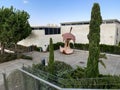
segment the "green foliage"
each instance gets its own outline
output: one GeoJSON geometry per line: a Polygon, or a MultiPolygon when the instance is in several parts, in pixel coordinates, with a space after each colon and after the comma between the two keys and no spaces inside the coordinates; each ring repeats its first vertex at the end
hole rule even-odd
{"type": "Polygon", "coordinates": [[[27,12],[18,10],[15,10],[13,15],[11,15],[11,16],[7,22],[9,24],[10,32],[9,36],[13,44],[14,42],[15,46],[15,52],[17,49],[17,45],[16,45],[18,41],[19,41],[26,38],[28,35],[29,37],[29,35],[31,32],[32,31],[28,21],[29,17],[29,14],[27,12]]]}
{"type": "Polygon", "coordinates": [[[49,52],[49,56],[48,69],[49,73],[54,74],[54,55],[53,42],[51,37],[50,39],[49,52]]]}
{"type": "MultiPolygon", "coordinates": [[[[61,78],[65,77],[66,73],[67,75],[69,71],[70,72],[74,69],[71,67],[71,66],[63,62],[59,61],[55,61],[55,74],[57,77],[61,77],[61,78]]],[[[69,73],[69,74],[70,74],[71,73],[69,73]]]]}
{"type": "Polygon", "coordinates": [[[119,47],[120,45],[120,41],[118,45],[119,47]]]}
{"type": "Polygon", "coordinates": [[[99,44],[100,40],[100,26],[102,23],[102,19],[100,11],[100,8],[98,3],[94,3],[94,5],[93,5],[91,14],[90,27],[89,25],[90,30],[88,35],[89,45],[89,55],[87,64],[86,73],[85,71],[86,77],[92,78],[93,77],[98,77],[99,73],[98,65],[100,50],[99,44]]]}
{"type": "Polygon", "coordinates": [[[99,60],[99,62],[105,69],[106,67],[105,63],[101,60],[99,60]]]}
{"type": "Polygon", "coordinates": [[[5,53],[4,52],[4,45],[9,42],[10,42],[9,38],[10,40],[9,34],[10,36],[10,31],[9,24],[7,22],[12,14],[14,14],[13,11],[13,7],[9,8],[5,8],[4,7],[0,8],[0,35],[1,49],[1,54],[5,53]]]}
{"type": "Polygon", "coordinates": [[[16,44],[17,42],[21,40],[26,38],[28,35],[29,37],[29,35],[31,32],[31,28],[28,21],[29,17],[29,14],[28,13],[24,11],[17,10],[15,11],[14,12],[14,13],[7,22],[8,24],[9,22],[9,26],[11,29],[10,36],[12,40],[12,42],[16,44]]]}
{"type": "MultiPolygon", "coordinates": [[[[109,45],[101,44],[100,47],[100,52],[111,53],[112,54],[116,54],[120,55],[120,46],[109,45]]],[[[75,49],[84,50],[88,50],[89,48],[89,44],[87,44],[75,43],[74,46],[71,42],[70,45],[72,46],[69,46],[75,49]]],[[[53,44],[54,46],[54,50],[58,50],[59,48],[59,46],[64,46],[64,43],[60,42],[53,44]]],[[[49,51],[48,48],[47,50],[49,51]]],[[[49,49],[49,46],[48,47],[49,49]]]]}
{"type": "MultiPolygon", "coordinates": [[[[64,43],[60,42],[55,43],[53,44],[54,50],[58,50],[60,47],[60,46],[64,47],[64,43]]],[[[49,44],[47,50],[48,52],[49,50],[49,44]]]]}
{"type": "Polygon", "coordinates": [[[17,54],[17,59],[23,59],[32,60],[32,57],[21,54],[17,54]]]}
{"type": "Polygon", "coordinates": [[[108,45],[101,44],[100,47],[101,52],[103,52],[115,54],[119,54],[120,56],[120,46],[108,45]]]}
{"type": "Polygon", "coordinates": [[[107,59],[107,58],[106,54],[100,54],[99,57],[99,62],[105,69],[106,67],[106,66],[104,62],[102,61],[104,60],[100,60],[100,58],[107,59]]]}
{"type": "Polygon", "coordinates": [[[107,59],[107,58],[106,54],[101,54],[100,53],[99,58],[102,58],[107,59]]]}
{"type": "Polygon", "coordinates": [[[89,48],[89,44],[87,44],[75,43],[74,45],[75,49],[86,50],[90,49],[89,48]]]}
{"type": "MultiPolygon", "coordinates": [[[[119,46],[109,45],[101,44],[100,47],[100,52],[102,52],[114,54],[119,54],[120,56],[120,47],[119,46]]],[[[75,45],[74,43],[75,49],[86,50],[90,49],[89,48],[89,44],[85,44],[75,43],[75,45]]]]}
{"type": "Polygon", "coordinates": [[[55,61],[55,71],[54,75],[52,75],[48,73],[49,71],[47,70],[47,66],[45,66],[41,64],[36,64],[35,66],[35,63],[32,67],[24,68],[24,70],[26,70],[31,73],[32,73],[37,76],[45,80],[48,80],[50,82],[60,86],[60,87],[69,88],[84,88],[88,89],[86,88],[97,89],[119,89],[120,87],[120,76],[103,75],[100,75],[96,78],[85,78],[85,69],[84,69],[80,67],[76,67],[78,68],[74,69],[69,65],[63,62],[57,61],[55,61]]]}
{"type": "Polygon", "coordinates": [[[33,64],[32,67],[34,69],[42,70],[43,71],[48,72],[47,66],[42,65],[44,64],[38,63],[40,64],[33,64]]]}
{"type": "Polygon", "coordinates": [[[42,47],[33,46],[34,50],[39,52],[44,50],[41,49],[43,48],[42,47]]]}
{"type": "MultiPolygon", "coordinates": [[[[29,47],[24,46],[20,45],[17,45],[17,52],[20,53],[24,53],[29,51],[29,47]]],[[[15,53],[14,44],[10,43],[12,44],[7,44],[6,43],[5,48],[11,51],[14,51],[15,53]]]]}
{"type": "Polygon", "coordinates": [[[71,74],[71,77],[74,79],[80,79],[85,77],[85,70],[82,68],[78,66],[71,74]]]}
{"type": "MultiPolygon", "coordinates": [[[[73,68],[69,65],[63,62],[59,61],[55,61],[54,64],[54,75],[60,77],[64,78],[62,76],[67,73],[67,70],[68,72],[73,70],[73,68]],[[65,72],[66,72],[66,73],[65,74],[65,72]]],[[[41,70],[47,72],[49,72],[48,67],[49,66],[44,66],[44,65],[40,63],[38,64],[33,64],[32,68],[35,69],[41,70]]]]}
{"type": "Polygon", "coordinates": [[[21,54],[9,53],[3,53],[5,54],[0,54],[0,63],[1,63],[14,60],[17,59],[23,59],[32,60],[32,57],[21,54]]]}
{"type": "Polygon", "coordinates": [[[5,44],[7,44],[11,43],[15,44],[15,48],[17,48],[16,46],[17,42],[27,37],[31,32],[31,28],[28,21],[29,17],[28,13],[24,11],[17,10],[15,9],[11,6],[10,8],[3,8],[5,7],[0,8],[0,40],[2,48],[1,53],[2,55],[4,52],[4,48],[5,44]]]}
{"type": "Polygon", "coordinates": [[[5,54],[1,54],[0,57],[0,63],[7,62],[8,61],[15,60],[17,57],[17,55],[12,53],[3,53],[5,54]]]}
{"type": "Polygon", "coordinates": [[[61,45],[63,48],[64,44],[65,43],[59,42],[56,43],[52,45],[54,45],[54,50],[60,49],[59,48],[61,45]]]}

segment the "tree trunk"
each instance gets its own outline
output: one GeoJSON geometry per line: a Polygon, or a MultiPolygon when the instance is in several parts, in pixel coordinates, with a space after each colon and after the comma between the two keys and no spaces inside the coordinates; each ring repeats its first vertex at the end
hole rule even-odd
{"type": "Polygon", "coordinates": [[[4,43],[1,43],[1,54],[4,54],[4,43]]]}

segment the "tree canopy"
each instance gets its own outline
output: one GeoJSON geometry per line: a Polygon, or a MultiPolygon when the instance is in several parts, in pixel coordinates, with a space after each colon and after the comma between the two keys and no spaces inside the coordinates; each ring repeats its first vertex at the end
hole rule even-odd
{"type": "Polygon", "coordinates": [[[88,78],[94,77],[98,77],[99,73],[98,63],[99,61],[100,49],[99,45],[100,41],[100,26],[102,23],[102,19],[100,11],[100,7],[98,3],[94,3],[94,5],[93,5],[91,14],[90,27],[89,25],[90,30],[88,35],[89,43],[89,55],[87,64],[86,73],[86,77],[90,77],[88,78]]]}
{"type": "Polygon", "coordinates": [[[31,29],[30,25],[28,21],[29,17],[30,17],[28,13],[24,11],[14,9],[12,6],[9,8],[3,8],[5,7],[0,8],[0,39],[2,51],[1,49],[2,52],[1,53],[5,52],[4,51],[4,44],[8,43],[12,43],[11,42],[15,44],[17,44],[17,42],[25,38],[31,33],[31,29]]]}
{"type": "Polygon", "coordinates": [[[54,50],[52,38],[50,38],[49,51],[49,56],[48,69],[49,73],[54,74],[54,50]]]}

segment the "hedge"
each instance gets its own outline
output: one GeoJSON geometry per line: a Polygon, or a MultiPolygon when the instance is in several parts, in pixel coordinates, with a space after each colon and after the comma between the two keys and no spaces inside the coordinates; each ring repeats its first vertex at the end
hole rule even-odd
{"type": "Polygon", "coordinates": [[[32,60],[32,57],[31,56],[27,56],[22,54],[10,53],[3,53],[5,54],[0,54],[0,63],[11,61],[17,59],[21,59],[32,60]]]}
{"type": "MultiPolygon", "coordinates": [[[[120,76],[103,75],[99,75],[99,77],[97,78],[85,78],[84,75],[85,68],[78,67],[75,69],[74,69],[69,65],[63,62],[57,61],[55,61],[55,73],[53,74],[48,73],[48,69],[47,69],[48,67],[41,64],[33,64],[33,66],[31,67],[23,67],[23,69],[41,78],[50,82],[63,88],[79,88],[84,89],[82,88],[89,89],[119,89],[120,87],[120,76]]],[[[26,80],[33,83],[34,80],[30,81],[28,80],[30,79],[26,80]]],[[[39,88],[38,86],[37,89],[41,90],[40,86],[39,88]]],[[[42,87],[41,83],[37,83],[42,87]]],[[[49,90],[53,90],[55,89],[51,89],[49,90]]]]}
{"type": "MultiPolygon", "coordinates": [[[[101,44],[100,47],[100,51],[103,52],[113,54],[119,54],[120,56],[120,46],[110,45],[101,44]]],[[[86,50],[90,49],[89,48],[89,44],[79,44],[75,43],[74,46],[75,44],[75,49],[86,50]]]]}
{"type": "MultiPolygon", "coordinates": [[[[103,52],[112,54],[116,54],[120,55],[120,46],[110,45],[101,44],[100,47],[100,51],[103,52]]],[[[70,43],[70,47],[75,49],[84,50],[88,50],[89,48],[89,44],[85,44],[75,43],[76,44],[70,43]]],[[[64,44],[65,43],[59,42],[57,43],[55,43],[54,46],[54,50],[58,50],[60,45],[61,46],[62,46],[63,48],[64,44]]],[[[49,47],[49,46],[48,45],[48,47],[49,47]]]]}
{"type": "MultiPolygon", "coordinates": [[[[55,43],[53,44],[54,50],[58,50],[60,46],[64,47],[64,43],[60,42],[55,43]]],[[[47,51],[49,51],[49,46],[48,44],[47,51]]]]}

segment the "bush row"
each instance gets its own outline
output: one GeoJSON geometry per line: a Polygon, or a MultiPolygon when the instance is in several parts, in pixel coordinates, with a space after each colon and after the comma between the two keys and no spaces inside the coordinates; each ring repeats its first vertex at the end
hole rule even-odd
{"type": "MultiPolygon", "coordinates": [[[[110,45],[101,44],[100,47],[100,51],[103,52],[113,54],[119,54],[120,56],[120,46],[110,45]]],[[[75,49],[86,50],[90,49],[89,48],[89,44],[81,44],[75,43],[74,45],[75,49]]]]}
{"type": "Polygon", "coordinates": [[[0,54],[0,63],[1,63],[13,60],[18,59],[23,59],[32,60],[32,57],[21,54],[10,53],[6,53],[4,54],[0,54]]]}
{"type": "MultiPolygon", "coordinates": [[[[26,52],[28,52],[30,47],[23,46],[21,45],[17,45],[17,52],[21,53],[26,52]]],[[[10,51],[15,51],[15,45],[10,43],[11,44],[5,44],[5,49],[12,50],[10,51]]]]}
{"type": "Polygon", "coordinates": [[[4,53],[6,54],[1,54],[0,57],[0,63],[7,62],[8,61],[15,60],[17,58],[17,54],[9,53],[4,53]]]}
{"type": "MultiPolygon", "coordinates": [[[[53,74],[48,73],[48,67],[41,64],[33,64],[33,66],[31,67],[23,67],[23,69],[39,77],[45,79],[43,80],[48,80],[50,82],[60,86],[60,87],[69,88],[83,88],[100,89],[119,89],[120,87],[120,76],[103,75],[99,75],[99,77],[97,78],[85,78],[85,68],[78,67],[75,69],[74,69],[69,65],[63,62],[57,61],[55,61],[55,68],[54,66],[55,73],[53,74]]],[[[40,87],[39,89],[41,90],[40,87]]],[[[53,90],[52,88],[51,90],[53,90]]]]}
{"type": "MultiPolygon", "coordinates": [[[[100,47],[100,51],[102,52],[114,54],[119,54],[120,56],[120,46],[110,45],[101,44],[100,47]]],[[[88,50],[89,48],[89,44],[85,44],[75,43],[76,44],[70,43],[70,47],[75,49],[84,50],[88,50]]],[[[64,44],[65,43],[59,42],[57,43],[55,43],[54,46],[54,50],[58,50],[60,45],[61,46],[62,46],[63,48],[64,44]]],[[[49,49],[49,46],[48,47],[49,49]]]]}

